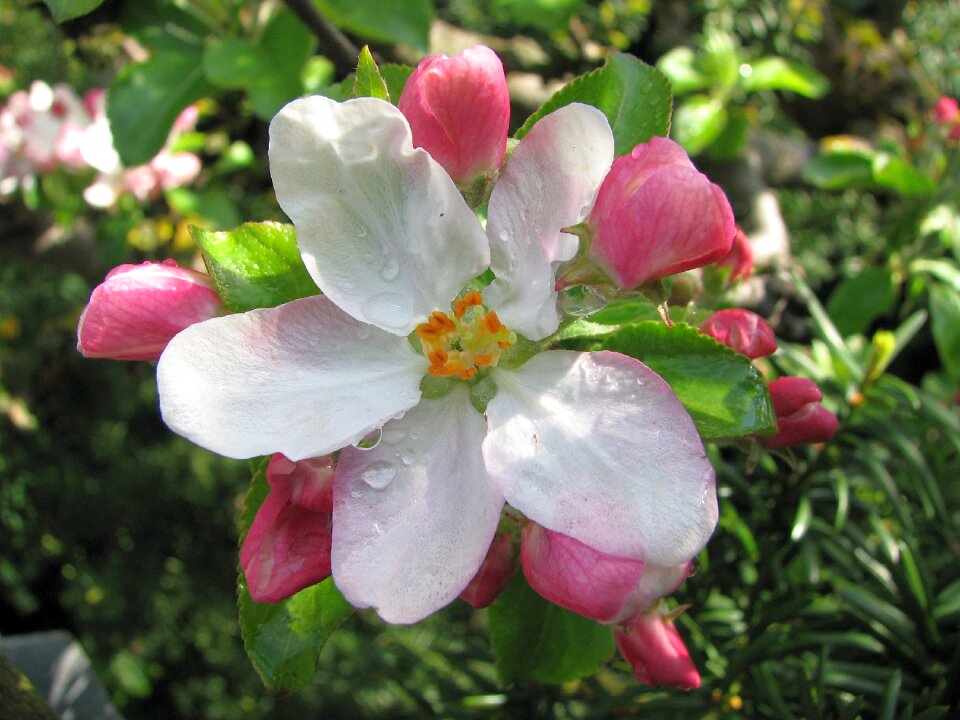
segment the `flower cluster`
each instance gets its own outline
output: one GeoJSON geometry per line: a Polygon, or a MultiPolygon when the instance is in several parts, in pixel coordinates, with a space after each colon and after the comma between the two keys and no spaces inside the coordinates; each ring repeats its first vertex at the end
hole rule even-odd
{"type": "Polygon", "coordinates": [[[338,102],[319,96],[294,100],[270,124],[269,164],[279,204],[293,222],[305,268],[323,294],[243,313],[222,315],[205,279],[171,266],[127,267],[98,288],[80,324],[80,350],[96,356],[159,357],[158,379],[162,417],[172,430],[206,448],[234,459],[271,455],[266,474],[271,489],[245,537],[240,558],[253,599],[273,603],[331,575],[341,593],[356,608],[372,608],[388,622],[414,623],[460,597],[478,608],[492,602],[519,565],[531,586],[550,601],[613,627],[620,650],[641,681],[695,688],[700,678],[660,599],[680,586],[713,531],[718,517],[714,472],[695,426],[670,386],[642,362],[617,352],[555,350],[550,342],[566,324],[558,293],[575,275],[560,276],[564,267],[604,278],[626,291],[710,262],[728,262],[741,277],[750,271],[728,201],[674,142],[657,137],[615,160],[613,134],[602,111],[574,102],[540,119],[506,156],[509,100],[501,62],[488,48],[473,48],[454,58],[427,57],[411,76],[397,105],[367,97],[338,102]],[[130,344],[101,352],[119,297],[134,306],[130,344]],[[471,209],[488,199],[485,227],[471,209]],[[156,299],[164,310],[152,317],[143,309],[156,299]]]}
{"type": "Polygon", "coordinates": [[[195,126],[198,111],[192,106],[185,109],[175,122],[165,146],[149,163],[131,168],[124,168],[114,147],[106,115],[106,92],[102,89],[89,90],[81,99],[69,85],[59,84],[52,87],[41,81],[34,81],[28,91],[17,91],[10,96],[0,112],[0,195],[10,194],[20,187],[28,190],[34,186],[37,176],[52,172],[61,167],[76,172],[95,170],[98,174],[82,195],[94,207],[109,207],[122,193],[129,192],[141,201],[154,197],[161,191],[193,182],[200,170],[200,159],[193,153],[172,151],[176,137],[195,126]]]}

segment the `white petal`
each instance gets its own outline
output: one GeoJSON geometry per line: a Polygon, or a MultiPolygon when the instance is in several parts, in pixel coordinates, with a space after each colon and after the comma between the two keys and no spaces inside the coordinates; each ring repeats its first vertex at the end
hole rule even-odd
{"type": "Polygon", "coordinates": [[[159,360],[158,375],[161,412],[168,427],[198,444],[227,457],[244,458],[281,452],[292,460],[324,455],[354,442],[419,401],[419,384],[428,362],[413,351],[407,340],[353,320],[325,297],[314,296],[271,308],[217,318],[191,326],[173,338],[159,360]]]}
{"type": "Polygon", "coordinates": [[[490,484],[479,449],[487,427],[482,416],[471,406],[465,385],[438,400],[424,400],[399,420],[386,424],[381,442],[372,450],[345,449],[340,456],[335,474],[332,565],[335,582],[350,603],[357,607],[373,607],[388,622],[412,624],[453,601],[476,574],[492,541],[504,499],[490,484]]]}
{"type": "Polygon", "coordinates": [[[435,309],[445,310],[456,294],[489,264],[489,248],[481,226],[447,174],[424,150],[413,149],[409,125],[397,109],[383,100],[360,98],[339,103],[317,95],[293,101],[281,110],[270,124],[270,166],[278,202],[296,226],[298,243],[308,270],[322,291],[347,313],[397,335],[407,335],[435,309]]]}
{"type": "Polygon", "coordinates": [[[613,160],[614,142],[608,122],[602,112],[588,105],[571,104],[541,119],[518,144],[494,189],[489,204],[487,234],[490,239],[493,270],[497,278],[483,294],[487,303],[495,308],[506,325],[533,340],[542,339],[556,330],[560,320],[552,262],[570,259],[577,251],[577,237],[559,231],[583,220],[591,209],[600,185],[613,160]]]}
{"type": "Polygon", "coordinates": [[[580,353],[553,350],[537,356],[515,372],[497,371],[495,377],[499,391],[487,408],[489,432],[482,449],[488,470],[509,503],[546,528],[571,536],[604,553],[672,566],[690,560],[706,543],[717,521],[714,473],[692,421],[667,383],[639,361],[614,352],[580,353]]]}

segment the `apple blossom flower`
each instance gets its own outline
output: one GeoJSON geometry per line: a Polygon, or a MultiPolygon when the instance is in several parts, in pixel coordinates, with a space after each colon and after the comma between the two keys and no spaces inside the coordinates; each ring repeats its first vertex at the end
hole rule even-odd
{"type": "Polygon", "coordinates": [[[332,533],[333,487],[333,462],[330,456],[293,462],[281,454],[275,454],[269,460],[266,477],[271,489],[255,516],[244,539],[240,554],[240,560],[251,597],[258,602],[277,602],[328,577],[331,569],[330,553],[332,533]]]}
{"type": "Polygon", "coordinates": [[[493,51],[483,46],[474,46],[451,58],[444,55],[430,56],[422,60],[406,82],[397,106],[410,124],[414,147],[423,147],[442,166],[456,183],[466,184],[481,175],[492,176],[504,161],[510,113],[510,101],[502,63],[493,51]]]}
{"type": "Polygon", "coordinates": [[[587,225],[593,236],[590,252],[593,258],[607,270],[620,288],[631,289],[671,275],[714,262],[729,253],[736,231],[732,210],[723,191],[695,168],[685,151],[676,143],[666,138],[654,137],[648,142],[637,145],[630,153],[615,160],[599,191],[587,225]]]}
{"type": "Polygon", "coordinates": [[[625,628],[616,630],[614,635],[617,646],[624,658],[629,662],[638,681],[645,684],[660,686],[665,685],[687,690],[701,687],[700,676],[678,631],[670,614],[663,614],[658,607],[653,607],[646,613],[641,615],[625,628]]]}
{"type": "Polygon", "coordinates": [[[776,337],[771,327],[761,316],[751,311],[738,308],[730,308],[714,312],[700,327],[701,331],[751,360],[773,354],[777,348],[776,337]]]}
{"type": "Polygon", "coordinates": [[[748,279],[752,273],[754,264],[753,252],[750,240],[741,228],[737,227],[730,251],[714,263],[718,266],[729,268],[730,272],[727,279],[730,283],[748,279]]]}
{"type": "Polygon", "coordinates": [[[669,567],[661,566],[638,559],[614,556],[600,552],[573,538],[531,522],[524,528],[521,549],[521,564],[526,578],[531,587],[550,602],[601,623],[620,625],[627,624],[661,598],[675,591],[688,577],[691,564],[690,560],[669,567]]]}
{"type": "Polygon", "coordinates": [[[763,436],[759,438],[763,445],[771,449],[779,449],[795,445],[827,442],[835,435],[838,425],[837,417],[821,405],[822,393],[816,384],[808,378],[787,376],[780,378],[769,383],[769,390],[777,420],[777,434],[770,436],[763,436]]]}
{"type": "Polygon", "coordinates": [[[124,360],[140,360],[157,359],[172,337],[189,325],[218,316],[223,310],[222,301],[213,288],[210,278],[204,274],[178,265],[173,259],[162,262],[145,262],[139,265],[122,265],[110,271],[102,284],[95,288],[78,322],[78,349],[85,357],[124,360]]]}
{"type": "Polygon", "coordinates": [[[953,124],[960,122],[960,105],[956,99],[948,96],[941,96],[934,105],[933,110],[934,119],[940,124],[946,125],[953,124]]]}
{"type": "Polygon", "coordinates": [[[195,106],[189,106],[180,113],[172,126],[164,147],[147,163],[129,168],[123,166],[114,147],[106,112],[106,93],[102,90],[88,93],[84,101],[94,119],[86,134],[83,150],[84,158],[89,165],[100,172],[84,193],[84,199],[93,207],[108,207],[114,204],[123,193],[128,192],[141,202],[151,199],[161,192],[188,184],[196,178],[202,167],[199,156],[188,152],[173,153],[171,149],[178,136],[192,128],[197,120],[198,112],[195,106]]]}
{"type": "Polygon", "coordinates": [[[557,331],[560,322],[552,263],[575,253],[577,239],[561,231],[583,220],[613,156],[613,136],[602,112],[576,103],[544,117],[518,144],[490,199],[486,233],[443,168],[423,149],[414,149],[409,123],[398,109],[381,99],[359,98],[340,103],[319,96],[294,100],[270,123],[270,167],[279,204],[293,221],[305,266],[323,294],[199,323],[175,336],[157,366],[161,412],[170,429],[215,452],[238,459],[278,452],[295,461],[339,452],[335,471],[331,566],[336,585],[354,607],[373,607],[388,622],[413,623],[454,600],[477,574],[492,543],[505,501],[536,522],[608,554],[667,566],[689,561],[706,543],[717,521],[714,473],[692,421],[667,383],[637,360],[614,352],[547,351],[522,362],[510,353],[523,337],[537,342],[557,331]],[[481,294],[471,282],[489,267],[497,277],[481,294]],[[373,449],[353,445],[378,429],[382,437],[373,449]]]}
{"type": "Polygon", "coordinates": [[[459,597],[476,609],[486,608],[493,602],[511,580],[519,565],[516,540],[511,532],[497,532],[477,573],[461,593],[459,597]]]}

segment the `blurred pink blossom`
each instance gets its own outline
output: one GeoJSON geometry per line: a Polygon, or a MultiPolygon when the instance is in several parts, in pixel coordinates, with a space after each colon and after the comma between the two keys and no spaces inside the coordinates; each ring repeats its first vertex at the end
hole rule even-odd
{"type": "Polygon", "coordinates": [[[832,439],[838,429],[838,421],[836,416],[821,405],[822,393],[816,384],[808,378],[787,376],[780,378],[769,383],[769,391],[777,418],[778,432],[772,436],[763,436],[758,439],[768,448],[779,449],[796,445],[826,442],[832,439]]]}
{"type": "Polygon", "coordinates": [[[728,277],[729,282],[748,279],[753,272],[754,260],[750,239],[738,226],[730,251],[714,263],[718,266],[730,268],[730,273],[728,277]]]}

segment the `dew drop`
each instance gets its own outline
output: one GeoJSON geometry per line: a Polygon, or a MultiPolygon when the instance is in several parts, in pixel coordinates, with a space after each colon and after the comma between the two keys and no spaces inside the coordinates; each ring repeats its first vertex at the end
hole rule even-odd
{"type": "Polygon", "coordinates": [[[408,448],[401,451],[400,456],[401,462],[405,465],[409,465],[413,463],[416,458],[416,454],[413,450],[408,448]]]}
{"type": "Polygon", "coordinates": [[[560,303],[562,311],[566,314],[576,317],[587,317],[596,313],[606,306],[609,300],[602,292],[592,286],[584,285],[577,285],[564,290],[560,295],[560,303]]]}
{"type": "Polygon", "coordinates": [[[504,242],[508,241],[509,237],[509,233],[505,230],[501,230],[497,235],[498,239],[503,242],[504,242]]]}
{"type": "Polygon", "coordinates": [[[355,334],[358,339],[364,340],[370,337],[371,333],[371,329],[369,325],[365,324],[359,324],[355,329],[355,334]]]}
{"type": "Polygon", "coordinates": [[[389,257],[387,261],[382,268],[380,273],[382,278],[388,282],[393,280],[399,275],[399,264],[395,258],[389,257]]]}
{"type": "Polygon", "coordinates": [[[360,308],[361,313],[368,322],[388,330],[403,330],[407,325],[412,311],[410,299],[397,293],[379,293],[363,301],[360,308]]]}
{"type": "Polygon", "coordinates": [[[378,428],[364,436],[355,446],[357,449],[365,451],[371,450],[378,446],[382,438],[383,434],[382,429],[378,428]]]}
{"type": "Polygon", "coordinates": [[[391,463],[383,461],[379,461],[369,465],[361,474],[361,479],[372,488],[378,490],[384,489],[393,481],[397,474],[397,470],[391,463]]]}
{"type": "Polygon", "coordinates": [[[399,427],[390,426],[383,432],[383,440],[386,445],[395,446],[402,442],[406,438],[407,434],[403,428],[399,427]]]}

